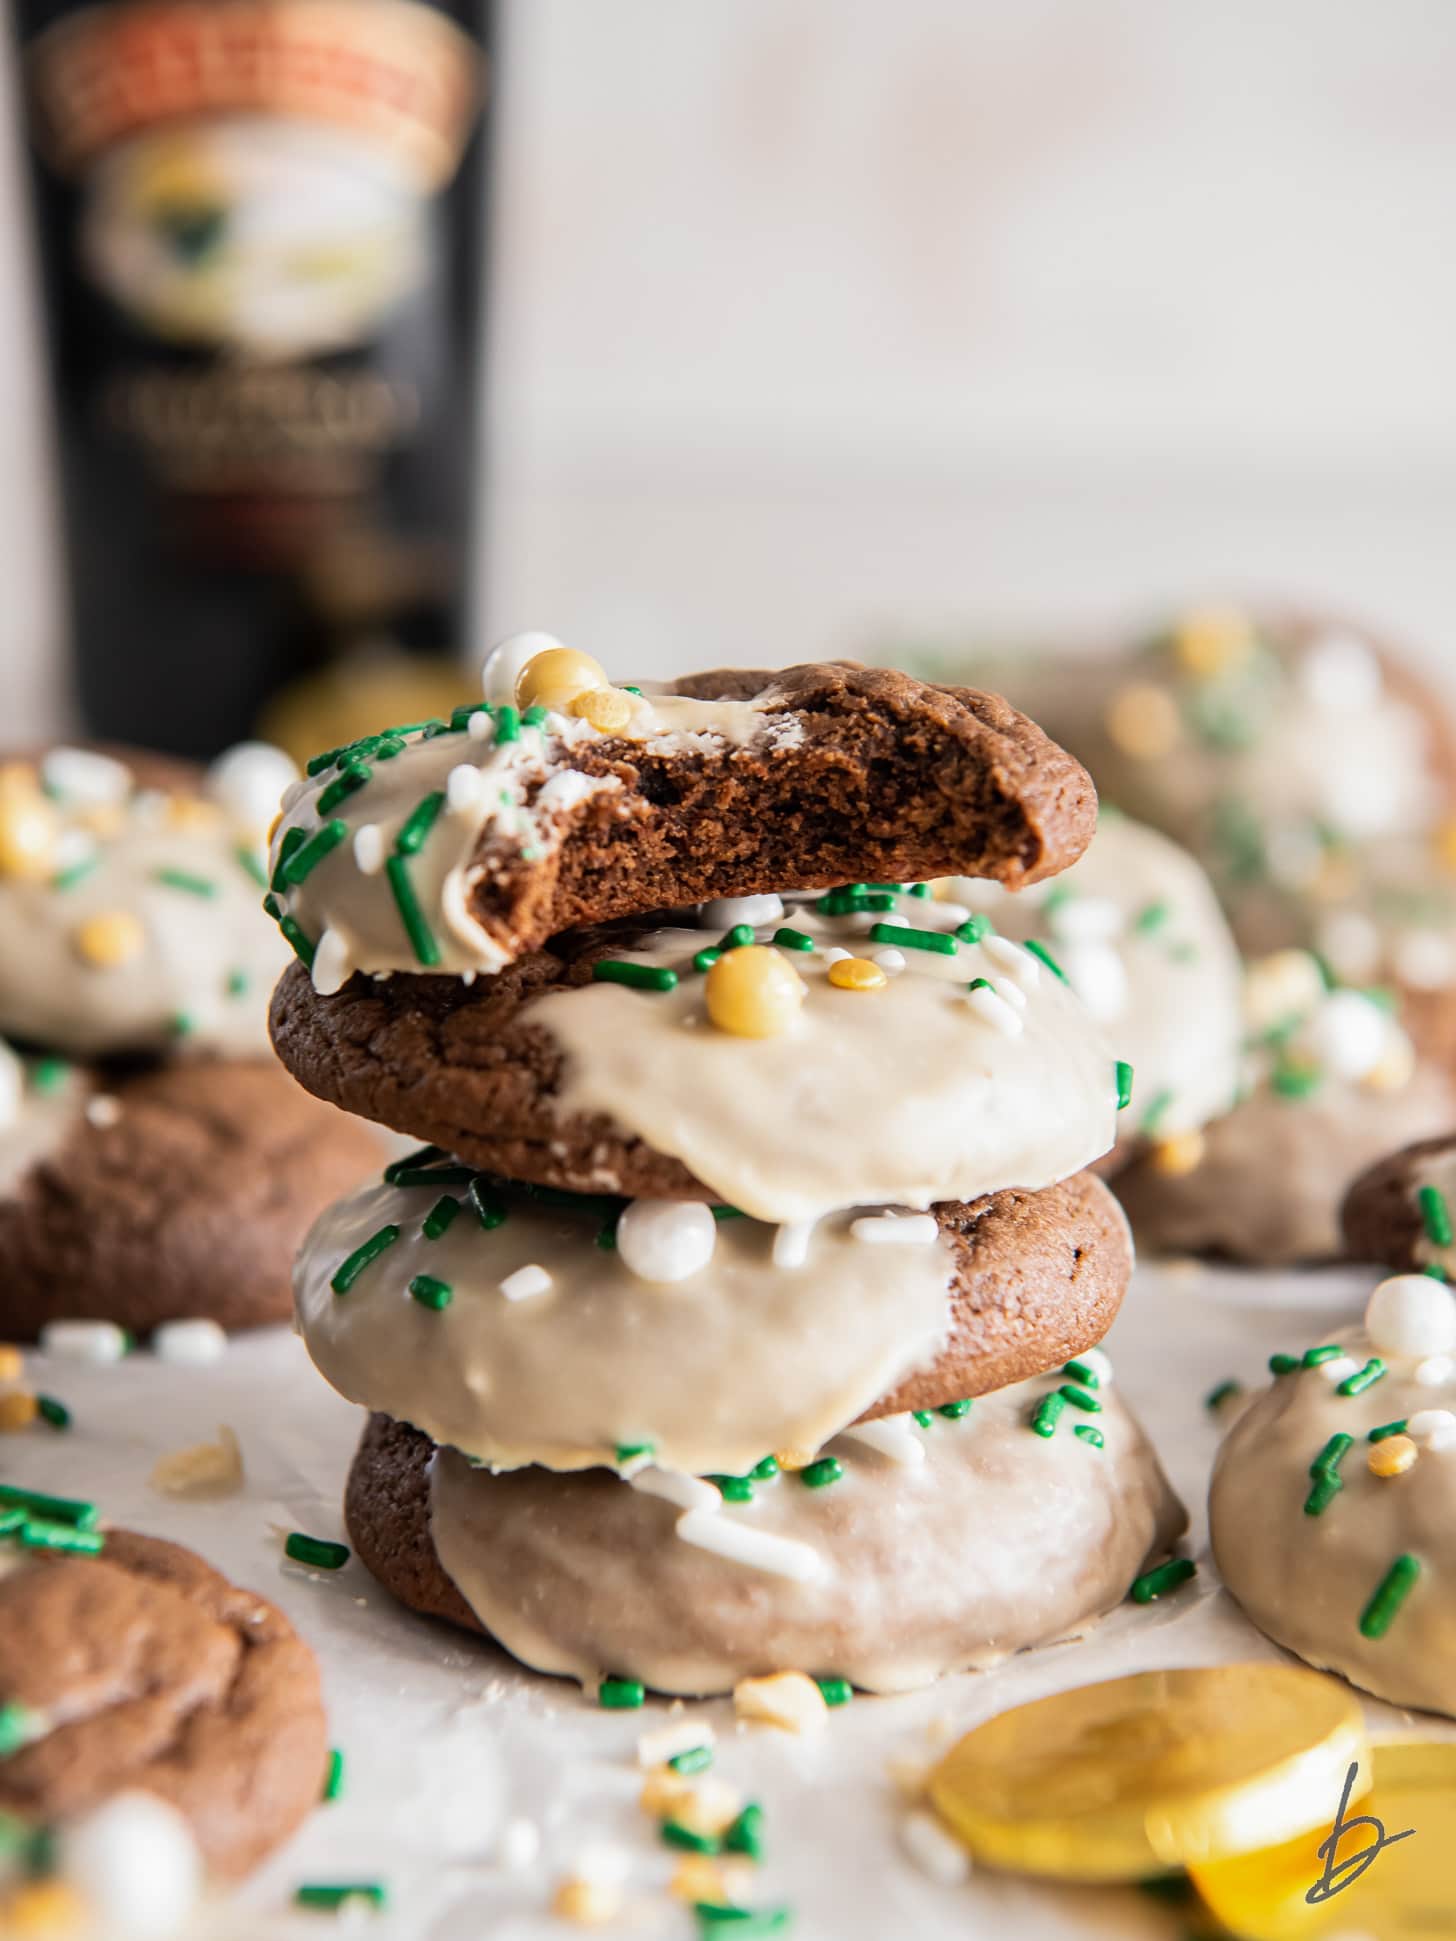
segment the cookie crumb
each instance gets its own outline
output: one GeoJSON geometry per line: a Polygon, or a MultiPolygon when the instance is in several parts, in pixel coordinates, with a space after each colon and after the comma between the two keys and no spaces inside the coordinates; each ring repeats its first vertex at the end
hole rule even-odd
{"type": "Polygon", "coordinates": [[[790,1671],[740,1681],[733,1689],[734,1711],[740,1720],[767,1723],[800,1736],[822,1729],[828,1715],[828,1709],[823,1695],[816,1683],[803,1672],[790,1671]]]}
{"type": "Polygon", "coordinates": [[[244,1466],[237,1435],[228,1425],[220,1425],[216,1442],[191,1445],[165,1455],[154,1465],[149,1478],[150,1486],[161,1494],[183,1498],[219,1497],[237,1493],[244,1485],[244,1466]]]}

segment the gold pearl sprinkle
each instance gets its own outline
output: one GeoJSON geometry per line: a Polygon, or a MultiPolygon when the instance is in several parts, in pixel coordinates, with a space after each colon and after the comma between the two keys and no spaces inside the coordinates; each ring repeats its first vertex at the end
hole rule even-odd
{"type": "Polygon", "coordinates": [[[1138,760],[1152,760],[1171,753],[1181,739],[1181,727],[1177,705],[1172,696],[1151,683],[1135,682],[1124,686],[1113,698],[1106,711],[1105,724],[1109,737],[1120,751],[1138,760]]]}
{"type": "Polygon", "coordinates": [[[31,1427],[38,1417],[39,1411],[38,1401],[35,1395],[23,1390],[16,1390],[0,1395],[0,1433],[19,1433],[31,1427]]]}
{"type": "Polygon", "coordinates": [[[579,696],[589,689],[607,687],[609,683],[605,670],[594,658],[575,649],[562,647],[549,649],[532,657],[522,670],[517,682],[515,703],[522,709],[535,705],[562,712],[579,696]]]}
{"type": "Polygon", "coordinates": [[[590,689],[578,695],[571,704],[571,713],[587,721],[595,729],[603,733],[615,733],[626,727],[632,716],[632,697],[620,689],[608,687],[590,689]]]}
{"type": "Polygon", "coordinates": [[[769,946],[752,945],[729,950],[712,965],[705,980],[705,1003],[712,1025],[730,1034],[757,1039],[775,1037],[790,1029],[807,992],[804,983],[787,959],[769,946]]]}
{"type": "Polygon", "coordinates": [[[1185,615],[1174,627],[1172,633],[1174,655],[1181,669],[1197,679],[1211,679],[1235,670],[1248,659],[1254,644],[1254,629],[1247,615],[1237,609],[1209,607],[1195,610],[1185,615]]]}
{"type": "Polygon", "coordinates": [[[0,1932],[13,1937],[56,1937],[74,1934],[89,1924],[87,1905],[75,1890],[60,1879],[44,1878],[26,1883],[0,1904],[0,1932]]]}
{"type": "Polygon", "coordinates": [[[19,1380],[23,1372],[23,1359],[21,1350],[13,1344],[0,1343],[0,1383],[11,1383],[19,1380]]]}
{"type": "Polygon", "coordinates": [[[59,827],[55,812],[42,797],[0,796],[0,875],[27,881],[42,880],[55,870],[59,827]]]}
{"type": "Polygon", "coordinates": [[[1370,1447],[1367,1458],[1368,1467],[1372,1475],[1384,1479],[1393,1478],[1410,1469],[1417,1460],[1419,1452],[1416,1443],[1407,1435],[1395,1435],[1386,1438],[1370,1447]]]}
{"type": "Polygon", "coordinates": [[[86,919],[74,930],[72,939],[75,950],[84,962],[96,968],[116,968],[132,961],[143,951],[146,935],[141,922],[130,912],[118,910],[98,913],[86,919]]]}
{"type": "Polygon", "coordinates": [[[552,1910],[559,1918],[584,1926],[601,1926],[615,1920],[623,1905],[622,1890],[614,1883],[578,1878],[567,1878],[560,1883],[553,1898],[552,1910]]]}
{"type": "Polygon", "coordinates": [[[1152,1167],[1163,1176],[1172,1178],[1183,1177],[1197,1170],[1205,1157],[1206,1141],[1201,1131],[1196,1129],[1172,1135],[1159,1140],[1153,1145],[1149,1156],[1152,1167]]]}
{"type": "Polygon", "coordinates": [[[871,960],[855,957],[835,960],[829,968],[828,981],[836,988],[853,991],[877,990],[886,986],[888,979],[885,971],[871,960]]]}
{"type": "Polygon", "coordinates": [[[1396,1092],[1404,1089],[1414,1076],[1416,1061],[1414,1048],[1409,1037],[1397,1027],[1393,1027],[1385,1051],[1377,1064],[1365,1074],[1362,1082],[1367,1089],[1381,1093],[1396,1092]]]}

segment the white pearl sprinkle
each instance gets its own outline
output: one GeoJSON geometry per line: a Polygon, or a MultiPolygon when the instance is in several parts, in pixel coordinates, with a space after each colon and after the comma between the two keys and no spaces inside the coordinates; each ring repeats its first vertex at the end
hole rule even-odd
{"type": "Polygon", "coordinates": [[[382,830],[377,824],[365,823],[356,828],[353,839],[353,853],[356,865],[362,874],[375,875],[383,869],[385,858],[385,848],[382,830]]]}
{"type": "Polygon", "coordinates": [[[637,1277],[654,1284],[671,1285],[686,1280],[707,1266],[716,1248],[717,1224],[709,1207],[701,1202],[641,1199],[631,1202],[621,1215],[616,1228],[616,1249],[619,1260],[637,1277]]]}
{"type": "Polygon", "coordinates": [[[776,1229],[772,1249],[773,1266],[781,1270],[795,1270],[804,1266],[807,1260],[813,1233],[817,1222],[811,1219],[783,1224],[776,1229]]]}
{"type": "Polygon", "coordinates": [[[59,1321],[46,1324],[40,1332],[41,1352],[59,1359],[96,1364],[107,1364],[120,1361],[127,1353],[127,1337],[119,1326],[105,1321],[59,1321]]]}
{"type": "Polygon", "coordinates": [[[1333,1387],[1351,1375],[1358,1373],[1363,1364],[1346,1355],[1340,1355],[1317,1364],[1317,1371],[1322,1378],[1333,1387]]]}
{"type": "Polygon", "coordinates": [[[519,1816],[507,1822],[502,1831],[495,1849],[496,1864],[505,1871],[522,1872],[531,1866],[539,1854],[541,1843],[540,1830],[534,1821],[519,1816]]]}
{"type": "Polygon", "coordinates": [[[265,830],[279,810],[284,792],[298,779],[298,767],[284,751],[266,742],[249,741],[226,750],[209,768],[205,785],[207,794],[244,827],[265,830]]]}
{"type": "Polygon", "coordinates": [[[966,998],[967,1007],[984,1023],[1003,1036],[1014,1037],[1021,1035],[1024,1029],[1024,1021],[1019,1011],[1006,1001],[995,988],[984,984],[968,990],[966,998]]]}
{"type": "Polygon", "coordinates": [[[203,1865],[187,1821],[177,1809],[149,1792],[121,1792],[61,1830],[58,1859],[61,1876],[91,1906],[104,1912],[106,1933],[134,1941],[160,1941],[162,1937],[182,1934],[192,1923],[203,1885],[203,1865]]]}
{"type": "Polygon", "coordinates": [[[155,1356],[164,1363],[194,1367],[214,1364],[227,1353],[228,1337],[217,1321],[203,1317],[165,1323],[154,1331],[150,1339],[150,1346],[155,1356]]]}
{"type": "Polygon", "coordinates": [[[122,1115],[121,1101],[113,1095],[97,1094],[87,1101],[84,1111],[87,1122],[97,1129],[109,1129],[118,1123],[122,1115]]]}
{"type": "Polygon", "coordinates": [[[1304,695],[1317,709],[1344,712],[1369,708],[1379,700],[1384,685],[1379,660],[1367,644],[1354,635],[1331,633],[1312,643],[1297,665],[1297,681],[1304,695]]]}
{"type": "Polygon", "coordinates": [[[848,950],[838,946],[827,946],[820,949],[819,953],[820,961],[827,966],[849,958],[854,954],[848,950]]]}
{"type": "Polygon", "coordinates": [[[873,962],[884,971],[887,977],[897,976],[905,970],[907,961],[902,951],[894,948],[886,948],[874,953],[873,962]]]}
{"type": "Polygon", "coordinates": [[[939,1228],[935,1218],[928,1213],[900,1215],[889,1214],[859,1217],[850,1224],[851,1237],[857,1242],[872,1245],[913,1246],[933,1244],[938,1238],[939,1228]]]}
{"type": "Polygon", "coordinates": [[[720,932],[743,922],[753,927],[780,921],[785,913],[782,899],[776,894],[769,893],[742,897],[714,899],[700,906],[697,913],[698,926],[720,932]]]}
{"type": "Polygon", "coordinates": [[[529,1264],[512,1272],[500,1282],[500,1291],[507,1300],[514,1302],[535,1298],[549,1291],[553,1284],[551,1274],[539,1264],[529,1264]]]}
{"type": "Polygon", "coordinates": [[[1389,1046],[1390,1017],[1360,992],[1345,990],[1331,993],[1324,999],[1303,1034],[1316,1059],[1337,1077],[1358,1081],[1379,1065],[1389,1046]]]}
{"type": "Polygon", "coordinates": [[[41,778],[47,790],[68,802],[87,807],[115,806],[125,802],[132,788],[132,772],[123,762],[92,750],[70,747],[58,747],[46,753],[41,762],[41,778]]]}
{"type": "Polygon", "coordinates": [[[720,1489],[701,1478],[670,1470],[648,1468],[628,1478],[632,1487],[644,1494],[662,1499],[684,1510],[711,1513],[721,1508],[723,1498],[720,1489]]]}
{"type": "Polygon", "coordinates": [[[1456,1448],[1456,1414],[1444,1409],[1431,1409],[1416,1412],[1407,1419],[1406,1432],[1419,1446],[1436,1452],[1456,1448]]]}
{"type": "Polygon", "coordinates": [[[823,1573],[824,1563],[819,1553],[807,1544],[754,1528],[727,1516],[690,1511],[677,1521],[677,1536],[686,1543],[772,1575],[800,1582],[812,1581],[823,1573]]]}
{"type": "Polygon", "coordinates": [[[1424,1357],[1449,1354],[1456,1346],[1456,1299],[1446,1285],[1425,1274],[1409,1273],[1390,1277],[1377,1284],[1365,1308],[1365,1327],[1376,1349],[1388,1354],[1424,1357]]]}
{"type": "Polygon", "coordinates": [[[520,676],[527,664],[540,653],[560,649],[563,643],[553,635],[539,631],[526,631],[505,638],[492,649],[482,666],[482,696],[491,705],[513,704],[520,676]]]}
{"type": "Polygon", "coordinates": [[[1424,1358],[1417,1365],[1414,1371],[1414,1380],[1418,1385],[1430,1387],[1444,1386],[1451,1381],[1456,1371],[1456,1363],[1450,1356],[1438,1355],[1424,1358]]]}
{"type": "Polygon", "coordinates": [[[469,763],[461,763],[452,768],[448,774],[446,788],[447,809],[452,813],[463,814],[472,811],[479,805],[484,789],[484,779],[481,769],[469,763]]]}
{"type": "Polygon", "coordinates": [[[472,714],[467,719],[466,728],[467,738],[474,741],[483,742],[492,738],[494,733],[494,723],[492,717],[483,710],[472,714]]]}
{"type": "Polygon", "coordinates": [[[938,1819],[928,1810],[916,1809],[906,1814],[900,1825],[901,1843],[908,1856],[923,1873],[939,1885],[948,1888],[963,1885],[971,1874],[971,1861],[966,1851],[938,1819]]]}

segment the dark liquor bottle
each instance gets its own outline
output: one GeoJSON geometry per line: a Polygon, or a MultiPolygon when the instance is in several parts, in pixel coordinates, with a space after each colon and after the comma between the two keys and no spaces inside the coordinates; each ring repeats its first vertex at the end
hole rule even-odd
{"type": "Polygon", "coordinates": [[[250,729],[273,692],[369,639],[435,655],[459,648],[465,630],[479,437],[489,0],[12,0],[33,158],[36,224],[54,383],[73,661],[85,725],[95,734],[205,756],[250,729]]]}

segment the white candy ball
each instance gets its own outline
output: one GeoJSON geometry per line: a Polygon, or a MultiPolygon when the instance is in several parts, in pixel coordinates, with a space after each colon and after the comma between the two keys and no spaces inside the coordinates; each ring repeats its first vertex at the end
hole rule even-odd
{"type": "Polygon", "coordinates": [[[10,1127],[16,1122],[20,1114],[23,1099],[25,1075],[22,1062],[8,1045],[0,1040],[0,1130],[10,1127]]]}
{"type": "Polygon", "coordinates": [[[1424,1356],[1444,1354],[1456,1347],[1456,1300],[1446,1285],[1423,1273],[1396,1274],[1380,1283],[1372,1293],[1365,1312],[1365,1327],[1378,1351],[1395,1355],[1424,1356]]]}
{"type": "Polygon", "coordinates": [[[1117,1019],[1125,1012],[1129,997],[1128,978],[1121,956],[1113,946],[1102,942],[1074,941],[1058,944],[1058,959],[1073,990],[1095,1019],[1105,1022],[1117,1019]]]}
{"type": "Polygon", "coordinates": [[[624,1265],[639,1278],[655,1284],[673,1284],[689,1278],[707,1265],[715,1250],[717,1224],[709,1207],[705,1203],[662,1200],[635,1200],[624,1210],[616,1230],[617,1252],[624,1265]]]}
{"type": "Polygon", "coordinates": [[[201,1860],[186,1819],[173,1807],[151,1794],[136,1791],[118,1794],[62,1831],[59,1854],[61,1876],[94,1908],[104,1914],[107,1934],[130,1937],[163,1937],[184,1933],[190,1926],[202,1888],[203,1872],[201,1860]]]}
{"type": "Polygon", "coordinates": [[[745,897],[713,899],[699,907],[698,916],[699,927],[722,931],[741,923],[757,926],[778,921],[784,916],[784,906],[779,895],[771,893],[745,897]]]}
{"type": "Polygon", "coordinates": [[[1353,1080],[1363,1078],[1380,1063],[1389,1046],[1390,1019],[1382,1009],[1358,991],[1336,991],[1325,998],[1302,1034],[1312,1053],[1331,1075],[1353,1080]]]}
{"type": "Polygon", "coordinates": [[[547,632],[527,631],[506,638],[493,648],[482,666],[482,687],[484,699],[493,706],[514,704],[519,677],[530,660],[544,652],[560,649],[564,643],[547,632]]]}
{"type": "Polygon", "coordinates": [[[1298,663],[1297,680],[1303,694],[1319,709],[1340,712],[1358,711],[1374,705],[1382,695],[1383,679],[1379,661],[1372,649],[1357,637],[1347,634],[1328,634],[1314,642],[1298,663]]]}
{"type": "Polygon", "coordinates": [[[283,750],[262,741],[248,741],[226,750],[208,769],[205,792],[235,820],[250,829],[265,830],[280,809],[283,794],[298,778],[298,768],[283,750]]]}
{"type": "Polygon", "coordinates": [[[1419,1410],[1408,1418],[1405,1431],[1419,1445],[1437,1452],[1456,1448],[1456,1414],[1444,1409],[1419,1410]]]}
{"type": "Polygon", "coordinates": [[[174,1365],[197,1367],[211,1365],[222,1359],[228,1349],[228,1336],[216,1321],[206,1317],[165,1322],[152,1333],[150,1344],[153,1354],[161,1361],[174,1365]]]}
{"type": "Polygon", "coordinates": [[[58,747],[48,752],[41,761],[41,775],[45,786],[67,804],[88,807],[114,806],[125,802],[132,789],[132,771],[124,762],[96,751],[82,748],[58,747]]]}

